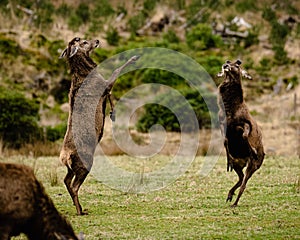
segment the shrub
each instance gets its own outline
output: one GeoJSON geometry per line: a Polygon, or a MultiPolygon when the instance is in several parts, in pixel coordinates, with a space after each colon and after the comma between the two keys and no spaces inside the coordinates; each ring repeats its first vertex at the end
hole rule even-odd
{"type": "Polygon", "coordinates": [[[88,5],[84,3],[80,3],[78,7],[75,12],[77,16],[78,18],[79,16],[80,21],[83,23],[85,23],[89,21],[90,15],[89,11],[89,7],[88,5]]]}
{"type": "Polygon", "coordinates": [[[65,133],[67,129],[67,125],[64,123],[62,124],[60,124],[54,127],[48,126],[46,129],[46,136],[47,140],[51,142],[55,142],[57,140],[64,138],[65,133]]]}
{"type": "Polygon", "coordinates": [[[47,26],[53,22],[52,16],[55,11],[54,5],[50,2],[52,1],[45,0],[43,1],[38,1],[36,2],[37,6],[37,17],[33,19],[37,27],[46,28],[47,28],[47,26]]]}
{"type": "Polygon", "coordinates": [[[286,64],[286,63],[288,60],[287,53],[284,49],[284,46],[280,45],[275,45],[274,47],[273,45],[273,50],[275,53],[275,57],[274,55],[275,61],[276,63],[280,65],[282,64],[286,64]]]}
{"type": "Polygon", "coordinates": [[[178,37],[174,31],[170,30],[167,30],[169,31],[163,34],[163,39],[170,43],[179,43],[180,41],[178,37]]]}
{"type": "Polygon", "coordinates": [[[98,18],[102,17],[106,17],[114,13],[115,12],[111,5],[110,4],[108,0],[103,0],[99,1],[96,1],[96,4],[94,9],[92,13],[93,17],[98,18]]]}
{"type": "Polygon", "coordinates": [[[0,52],[5,55],[12,55],[16,56],[20,55],[22,51],[21,47],[17,44],[17,42],[11,39],[5,37],[0,34],[0,52]]]}
{"type": "Polygon", "coordinates": [[[115,46],[117,46],[119,42],[120,38],[120,37],[116,28],[112,27],[110,27],[106,33],[106,39],[108,43],[109,44],[115,46]]]}
{"type": "Polygon", "coordinates": [[[209,56],[202,56],[196,60],[201,64],[201,65],[211,76],[215,76],[217,72],[221,71],[220,70],[220,66],[222,66],[224,62],[224,60],[222,57],[211,55],[207,55],[209,56]]]}
{"type": "Polygon", "coordinates": [[[244,1],[240,1],[236,3],[236,10],[239,12],[243,13],[247,11],[253,11],[257,10],[257,5],[256,0],[242,0],[244,1]]]}
{"type": "Polygon", "coordinates": [[[289,29],[287,25],[281,24],[276,21],[274,21],[273,23],[272,21],[272,26],[270,36],[269,38],[273,45],[275,44],[284,45],[286,40],[287,35],[289,34],[289,29]]]}
{"type": "Polygon", "coordinates": [[[277,17],[276,16],[275,10],[274,12],[270,7],[267,7],[263,9],[262,16],[264,19],[270,22],[276,21],[277,17]]]}
{"type": "Polygon", "coordinates": [[[185,81],[183,78],[176,74],[168,71],[157,69],[146,69],[143,75],[142,76],[141,82],[144,83],[158,83],[170,86],[175,86],[186,85],[185,81]]]}
{"type": "Polygon", "coordinates": [[[250,31],[248,35],[244,40],[244,47],[247,48],[253,45],[255,45],[259,43],[258,37],[258,33],[255,31],[250,31]]]}
{"type": "Polygon", "coordinates": [[[220,46],[222,42],[222,40],[220,36],[214,35],[212,33],[212,29],[209,25],[200,23],[187,32],[186,36],[186,40],[189,47],[196,50],[203,50],[211,48],[220,46]]]}
{"type": "Polygon", "coordinates": [[[135,35],[137,30],[141,28],[144,24],[146,17],[145,13],[141,12],[136,15],[132,17],[128,20],[129,30],[130,28],[131,33],[135,35]]]}
{"type": "Polygon", "coordinates": [[[19,148],[25,144],[29,143],[33,143],[34,141],[42,139],[42,132],[38,125],[39,112],[39,104],[32,100],[27,99],[20,93],[2,88],[0,88],[0,110],[1,108],[0,117],[0,135],[4,143],[4,147],[15,148],[19,148]]]}
{"type": "MultiPolygon", "coordinates": [[[[148,104],[144,106],[145,112],[143,116],[138,120],[137,127],[138,131],[144,132],[148,132],[151,127],[156,124],[160,124],[164,127],[166,131],[174,131],[178,132],[181,131],[181,127],[177,118],[173,112],[169,109],[162,105],[156,104],[148,104]]],[[[198,122],[200,128],[206,128],[211,127],[211,115],[214,121],[215,118],[216,120],[217,108],[210,114],[207,105],[203,98],[198,91],[189,88],[181,91],[181,93],[189,103],[193,109],[197,118],[198,122]]],[[[177,113],[180,113],[179,117],[184,121],[184,127],[183,131],[189,132],[190,131],[196,131],[193,126],[190,122],[184,120],[189,120],[190,116],[188,111],[186,111],[186,104],[180,101],[174,101],[175,96],[171,94],[162,94],[157,97],[157,102],[163,103],[168,106],[172,106],[172,110],[176,110],[177,113]]],[[[216,100],[215,96],[211,95],[206,98],[210,101],[214,101],[216,106],[216,100]]]]}

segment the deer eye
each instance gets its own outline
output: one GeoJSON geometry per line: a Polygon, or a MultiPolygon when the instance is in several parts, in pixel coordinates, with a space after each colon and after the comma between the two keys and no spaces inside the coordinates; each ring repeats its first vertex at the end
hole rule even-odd
{"type": "Polygon", "coordinates": [[[81,38],[77,37],[75,39],[76,42],[80,41],[80,39],[81,38]]]}

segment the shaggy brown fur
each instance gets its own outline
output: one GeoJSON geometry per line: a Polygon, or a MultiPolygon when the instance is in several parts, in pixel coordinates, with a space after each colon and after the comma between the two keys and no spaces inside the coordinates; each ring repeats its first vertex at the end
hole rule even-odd
{"type": "Polygon", "coordinates": [[[246,187],[247,182],[254,172],[259,169],[263,162],[264,156],[264,151],[262,141],[262,133],[256,122],[250,114],[243,97],[243,91],[241,83],[241,78],[244,77],[251,79],[247,72],[240,67],[242,61],[238,60],[234,62],[227,61],[222,67],[222,72],[217,75],[220,77],[224,76],[224,80],[219,87],[219,118],[221,130],[224,137],[224,146],[226,150],[227,158],[227,171],[234,169],[238,176],[239,180],[228,193],[227,201],[231,201],[235,191],[239,186],[240,188],[237,199],[232,206],[237,206],[238,202],[246,187]],[[242,171],[246,167],[245,175],[242,171]]]}
{"type": "Polygon", "coordinates": [[[102,138],[104,126],[106,103],[108,97],[110,101],[110,93],[113,86],[122,69],[131,63],[137,60],[136,56],[133,57],[120,67],[115,70],[107,82],[98,72],[96,68],[97,64],[89,57],[89,53],[99,45],[99,40],[86,41],[79,38],[75,38],[69,42],[68,46],[63,52],[61,57],[66,57],[72,74],[72,81],[69,96],[70,111],[68,121],[68,126],[60,156],[61,161],[67,166],[68,171],[64,180],[65,184],[77,210],[78,215],[84,214],[78,199],[78,191],[88,174],[92,166],[93,160],[93,155],[97,144],[102,138]],[[75,101],[76,101],[77,112],[82,108],[79,117],[86,121],[81,123],[81,126],[74,129],[73,119],[74,115],[75,101]],[[86,104],[85,102],[90,94],[95,92],[100,94],[96,96],[91,96],[92,104],[86,104]],[[82,153],[78,152],[78,144],[85,151],[82,153]],[[88,121],[90,114],[94,114],[94,120],[88,121]],[[96,99],[96,106],[94,110],[92,106],[96,99]],[[79,92],[79,88],[82,94],[78,98],[79,92]],[[74,132],[77,135],[75,140],[74,132]]]}
{"type": "Polygon", "coordinates": [[[3,240],[9,239],[13,236],[17,236],[21,233],[25,233],[30,240],[67,239],[78,239],[74,233],[70,224],[64,217],[59,214],[52,201],[45,192],[45,191],[42,185],[36,178],[31,168],[23,165],[4,163],[0,163],[0,239],[3,240]]]}

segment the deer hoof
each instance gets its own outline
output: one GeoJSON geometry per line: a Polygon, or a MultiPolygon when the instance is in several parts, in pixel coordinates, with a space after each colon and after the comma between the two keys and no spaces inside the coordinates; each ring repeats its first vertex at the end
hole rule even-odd
{"type": "Polygon", "coordinates": [[[229,202],[227,201],[231,202],[232,200],[232,195],[228,195],[226,202],[229,202]]]}

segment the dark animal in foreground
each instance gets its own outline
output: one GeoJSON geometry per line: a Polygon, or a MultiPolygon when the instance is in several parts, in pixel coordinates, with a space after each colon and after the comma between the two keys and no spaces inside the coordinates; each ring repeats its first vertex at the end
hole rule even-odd
{"type": "Polygon", "coordinates": [[[241,61],[239,60],[234,62],[228,61],[222,66],[222,70],[218,75],[218,77],[225,77],[219,88],[219,119],[221,131],[224,137],[224,146],[226,150],[227,158],[227,171],[234,169],[240,179],[238,181],[230,190],[228,194],[227,201],[232,201],[232,198],[236,189],[240,187],[240,189],[236,200],[232,206],[237,206],[238,202],[246,187],[248,181],[255,171],[259,169],[263,162],[264,158],[264,152],[262,140],[262,133],[256,122],[250,114],[243,97],[243,91],[241,82],[242,76],[251,79],[251,77],[246,71],[241,68],[241,61]],[[242,172],[246,166],[245,174],[242,172]]]}
{"type": "MultiPolygon", "coordinates": [[[[115,70],[109,79],[105,80],[97,71],[97,65],[89,56],[90,52],[99,46],[99,40],[93,40],[87,41],[76,37],[71,41],[61,55],[61,58],[65,57],[71,70],[72,80],[69,96],[69,103],[70,107],[67,130],[60,155],[60,159],[66,166],[68,171],[65,177],[64,182],[76,208],[78,215],[84,214],[78,198],[78,191],[88,174],[92,166],[93,160],[93,156],[97,143],[102,139],[104,125],[106,104],[108,98],[112,107],[112,103],[110,97],[111,90],[117,78],[123,69],[130,64],[136,61],[139,57],[135,56],[131,57],[127,62],[115,70]],[[78,134],[79,141],[85,150],[84,156],[85,160],[79,153],[75,143],[74,131],[80,131],[80,129],[74,129],[73,122],[73,118],[75,105],[75,101],[80,103],[80,99],[78,98],[79,90],[83,85],[84,83],[88,83],[83,86],[91,85],[89,89],[95,93],[94,89],[99,89],[99,93],[96,97],[97,104],[95,112],[90,112],[95,115],[94,121],[82,123],[85,125],[89,125],[93,124],[94,127],[90,128],[91,132],[78,134]]],[[[89,95],[90,91],[87,91],[85,95],[89,95]]],[[[90,106],[84,106],[85,109],[90,106]]]]}
{"type": "Polygon", "coordinates": [[[26,166],[22,165],[6,163],[0,163],[0,240],[8,240],[13,236],[17,236],[21,233],[25,233],[30,240],[71,240],[77,240],[78,238],[75,234],[70,224],[63,216],[59,214],[52,201],[46,193],[41,183],[36,178],[32,169],[26,166]]]}

